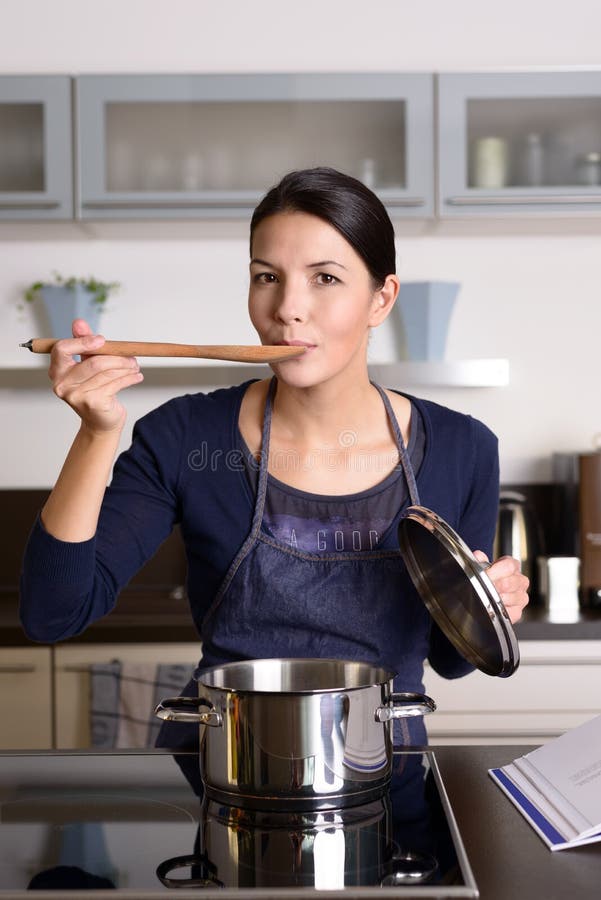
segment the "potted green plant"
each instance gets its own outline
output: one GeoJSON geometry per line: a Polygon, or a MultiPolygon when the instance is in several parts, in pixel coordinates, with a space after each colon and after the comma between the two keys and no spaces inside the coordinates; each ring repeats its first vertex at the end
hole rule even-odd
{"type": "Polygon", "coordinates": [[[54,271],[52,281],[38,281],[27,287],[23,293],[23,298],[26,303],[32,303],[38,300],[42,301],[52,332],[51,337],[62,338],[71,336],[71,325],[74,318],[82,318],[88,321],[93,331],[97,330],[100,315],[110,295],[120,287],[119,282],[105,282],[92,277],[85,278],[71,277],[66,278],[54,271]]]}

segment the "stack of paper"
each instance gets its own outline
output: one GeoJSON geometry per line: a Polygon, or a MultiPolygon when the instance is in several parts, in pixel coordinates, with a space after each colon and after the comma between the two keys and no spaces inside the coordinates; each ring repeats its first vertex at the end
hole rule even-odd
{"type": "Polygon", "coordinates": [[[553,851],[601,840],[601,716],[598,716],[503,767],[489,770],[490,775],[541,837],[553,851]]]}

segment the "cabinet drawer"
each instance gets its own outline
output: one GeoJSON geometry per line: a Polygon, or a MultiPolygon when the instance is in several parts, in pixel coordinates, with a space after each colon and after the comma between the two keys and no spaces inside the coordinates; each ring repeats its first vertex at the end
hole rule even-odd
{"type": "Polygon", "coordinates": [[[141,644],[64,645],[55,650],[56,730],[56,746],[61,749],[84,748],[91,746],[90,727],[90,696],[91,682],[89,670],[91,665],[116,661],[135,663],[197,664],[201,654],[201,643],[174,643],[158,644],[147,643],[141,644]]]}
{"type": "Polygon", "coordinates": [[[437,710],[427,721],[428,733],[432,743],[472,741],[541,743],[562,733],[601,713],[601,701],[598,687],[601,676],[601,642],[531,642],[522,645],[522,658],[519,669],[508,679],[493,678],[478,671],[458,680],[445,680],[427,667],[425,674],[426,692],[437,702],[437,710]]]}
{"type": "Polygon", "coordinates": [[[2,711],[2,726],[0,730],[0,750],[28,749],[50,749],[52,745],[52,701],[51,652],[49,648],[41,647],[2,648],[0,656],[0,704],[2,711]]]}

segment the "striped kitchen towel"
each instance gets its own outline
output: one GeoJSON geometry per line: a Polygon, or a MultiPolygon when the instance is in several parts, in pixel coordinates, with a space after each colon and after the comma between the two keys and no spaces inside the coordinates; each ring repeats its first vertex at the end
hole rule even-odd
{"type": "Polygon", "coordinates": [[[153,713],[155,706],[164,698],[179,695],[192,677],[194,665],[129,663],[116,660],[110,663],[90,665],[90,712],[91,746],[98,748],[136,748],[153,746],[162,722],[153,713]]]}

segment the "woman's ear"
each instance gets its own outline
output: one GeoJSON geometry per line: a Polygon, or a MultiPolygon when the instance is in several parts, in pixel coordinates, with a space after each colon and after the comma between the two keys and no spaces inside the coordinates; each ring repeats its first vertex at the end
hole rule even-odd
{"type": "Polygon", "coordinates": [[[377,327],[386,319],[395,303],[400,287],[400,283],[398,277],[393,274],[389,274],[386,278],[382,287],[374,293],[369,321],[369,327],[377,327]]]}

